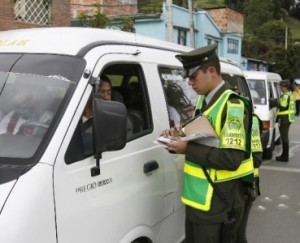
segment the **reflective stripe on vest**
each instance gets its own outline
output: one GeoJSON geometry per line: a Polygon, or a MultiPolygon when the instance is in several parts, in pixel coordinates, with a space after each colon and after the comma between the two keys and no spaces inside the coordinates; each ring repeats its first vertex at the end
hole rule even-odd
{"type": "Polygon", "coordinates": [[[279,101],[281,106],[285,107],[289,99],[288,109],[283,111],[278,110],[277,113],[278,116],[283,115],[288,115],[289,120],[290,122],[294,122],[295,120],[295,104],[294,95],[289,91],[281,96],[279,101]]]}
{"type": "Polygon", "coordinates": [[[253,115],[252,121],[251,136],[251,152],[263,152],[263,150],[261,142],[260,132],[259,121],[256,115],[253,115]]]}
{"type": "MultiPolygon", "coordinates": [[[[251,136],[251,149],[252,153],[255,152],[263,152],[263,150],[261,142],[260,130],[258,117],[255,115],[253,115],[252,123],[251,136]]],[[[254,177],[258,177],[259,175],[259,170],[258,168],[254,168],[254,177]]],[[[254,165],[254,162],[253,163],[254,165]]]]}

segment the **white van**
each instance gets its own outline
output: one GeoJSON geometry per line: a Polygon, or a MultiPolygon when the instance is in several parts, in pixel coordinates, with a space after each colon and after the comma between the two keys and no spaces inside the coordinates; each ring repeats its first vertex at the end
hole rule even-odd
{"type": "Polygon", "coordinates": [[[282,79],[280,75],[276,73],[256,71],[243,71],[250,89],[254,107],[254,111],[263,122],[263,132],[264,140],[266,140],[266,146],[264,149],[264,159],[271,159],[274,148],[275,143],[279,140],[280,136],[278,124],[276,121],[276,108],[277,102],[280,96],[280,90],[279,83],[282,79]]]}
{"type": "MultiPolygon", "coordinates": [[[[84,28],[43,28],[0,32],[0,230],[0,243],[80,243],[85,242],[100,243],[170,243],[181,242],[184,238],[184,228],[185,210],[180,200],[181,192],[184,156],[172,154],[153,142],[163,129],[190,118],[197,96],[191,89],[183,77],[183,69],[181,63],[174,56],[180,52],[190,50],[189,48],[120,31],[84,28]],[[113,83],[113,91],[123,98],[116,101],[104,101],[99,99],[98,88],[100,75],[106,75],[113,83]],[[93,119],[84,122],[82,116],[90,97],[93,101],[93,119]]],[[[242,73],[234,65],[222,61],[221,66],[228,78],[242,77],[242,73]]]]}

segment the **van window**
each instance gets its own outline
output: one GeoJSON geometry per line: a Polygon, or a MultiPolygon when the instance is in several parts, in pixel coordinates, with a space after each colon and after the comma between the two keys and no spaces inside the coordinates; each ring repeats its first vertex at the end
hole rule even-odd
{"type": "Polygon", "coordinates": [[[271,81],[270,83],[269,81],[268,84],[269,95],[268,100],[270,98],[274,98],[275,94],[274,96],[274,91],[272,85],[271,81]]]}
{"type": "Polygon", "coordinates": [[[152,122],[148,97],[147,92],[146,84],[142,70],[141,66],[137,64],[114,64],[109,66],[104,69],[102,73],[109,77],[112,83],[113,90],[122,96],[124,105],[126,106],[127,110],[128,117],[127,121],[128,127],[127,136],[127,140],[130,141],[139,137],[152,130],[152,122]],[[118,75],[118,79],[114,78],[118,75]]]}
{"type": "Polygon", "coordinates": [[[249,90],[246,79],[242,76],[235,75],[226,73],[222,73],[221,75],[224,81],[225,81],[230,85],[231,89],[238,93],[240,95],[246,98],[251,101],[251,95],[249,92],[249,90]]]}
{"type": "Polygon", "coordinates": [[[164,90],[166,100],[168,108],[170,126],[179,126],[183,123],[190,119],[193,115],[194,107],[196,103],[198,95],[196,93],[188,84],[187,80],[184,77],[184,72],[182,68],[168,67],[158,67],[160,77],[164,90]]]}
{"type": "Polygon", "coordinates": [[[45,139],[47,134],[52,130],[54,117],[58,117],[58,109],[63,103],[70,87],[75,85],[74,83],[61,77],[33,75],[29,74],[6,73],[0,72],[0,83],[1,87],[0,100],[0,164],[3,158],[4,163],[23,165],[32,164],[31,160],[45,139]],[[11,158],[11,163],[9,162],[11,158]]]}
{"type": "MultiPolygon", "coordinates": [[[[131,64],[126,63],[122,64],[113,64],[106,66],[104,70],[98,75],[100,76],[104,75],[109,78],[112,84],[112,100],[123,103],[127,109],[127,142],[131,141],[143,136],[148,133],[150,133],[153,129],[151,114],[147,92],[146,84],[141,66],[137,64],[131,64]]],[[[92,117],[89,121],[80,121],[74,134],[66,154],[65,159],[67,164],[73,163],[93,155],[92,117]],[[77,154],[73,152],[77,150],[77,154]]]]}
{"type": "Polygon", "coordinates": [[[281,90],[279,84],[279,82],[273,82],[273,83],[275,87],[275,97],[273,98],[279,98],[281,95],[281,90]]]}
{"type": "Polygon", "coordinates": [[[250,90],[252,98],[254,104],[261,105],[265,105],[267,102],[266,91],[267,87],[265,85],[265,81],[261,79],[247,79],[247,80],[250,90]]]}

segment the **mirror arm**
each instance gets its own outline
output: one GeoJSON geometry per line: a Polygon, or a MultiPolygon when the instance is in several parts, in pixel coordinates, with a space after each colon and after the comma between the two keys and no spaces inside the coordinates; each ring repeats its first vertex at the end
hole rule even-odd
{"type": "Polygon", "coordinates": [[[97,77],[95,81],[95,93],[98,94],[99,92],[100,81],[100,77],[97,77]]]}
{"type": "Polygon", "coordinates": [[[99,175],[100,175],[100,160],[102,157],[102,156],[100,153],[99,155],[95,155],[94,157],[96,160],[96,166],[91,168],[91,176],[93,177],[99,175]]]}

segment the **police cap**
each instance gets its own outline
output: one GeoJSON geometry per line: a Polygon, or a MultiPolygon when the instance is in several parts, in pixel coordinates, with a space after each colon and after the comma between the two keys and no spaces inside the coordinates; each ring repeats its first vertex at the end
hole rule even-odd
{"type": "Polygon", "coordinates": [[[279,84],[280,86],[290,88],[290,81],[288,80],[283,80],[279,82],[279,84]]]}
{"type": "Polygon", "coordinates": [[[184,68],[186,72],[184,77],[188,77],[192,75],[199,69],[203,66],[204,63],[213,58],[217,56],[216,52],[217,44],[212,44],[214,45],[210,45],[200,48],[196,49],[192,51],[181,54],[176,55],[175,57],[182,63],[184,68]]]}

